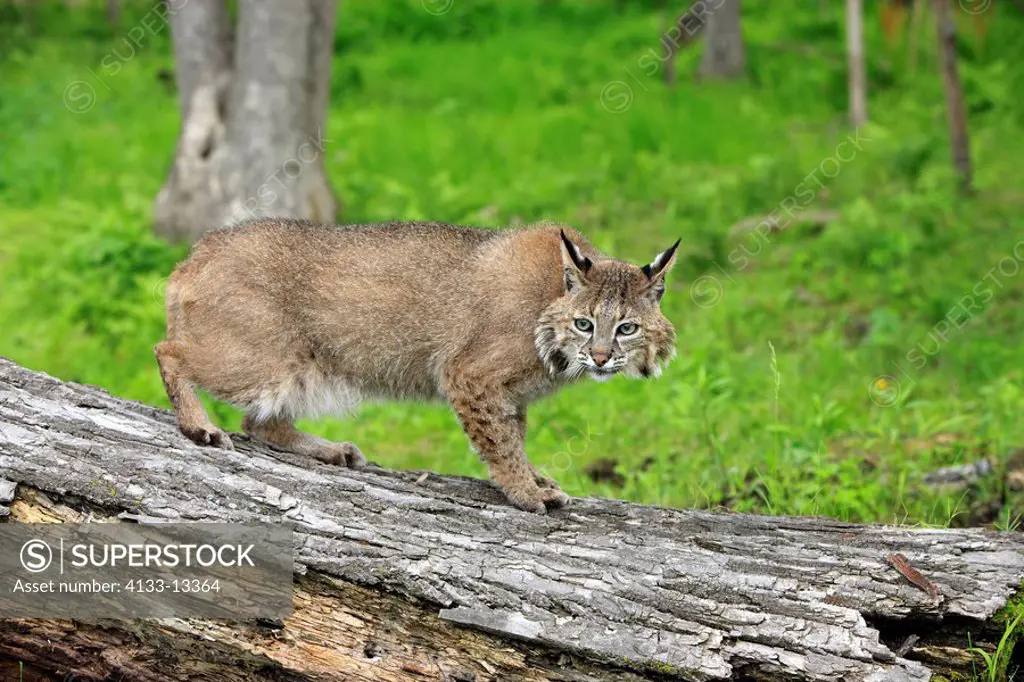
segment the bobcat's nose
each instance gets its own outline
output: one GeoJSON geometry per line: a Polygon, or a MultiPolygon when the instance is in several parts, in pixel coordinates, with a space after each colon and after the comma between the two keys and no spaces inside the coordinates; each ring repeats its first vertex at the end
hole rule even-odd
{"type": "Polygon", "coordinates": [[[593,360],[598,367],[602,367],[606,364],[610,357],[609,353],[605,351],[594,350],[590,353],[593,360]]]}

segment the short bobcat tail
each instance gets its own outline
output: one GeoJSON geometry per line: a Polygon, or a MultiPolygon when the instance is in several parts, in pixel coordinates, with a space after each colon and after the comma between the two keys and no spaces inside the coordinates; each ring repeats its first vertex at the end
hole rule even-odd
{"type": "Polygon", "coordinates": [[[178,281],[178,271],[176,270],[167,280],[165,292],[166,324],[166,336],[167,340],[173,340],[175,337],[175,328],[180,308],[180,284],[178,281]]]}

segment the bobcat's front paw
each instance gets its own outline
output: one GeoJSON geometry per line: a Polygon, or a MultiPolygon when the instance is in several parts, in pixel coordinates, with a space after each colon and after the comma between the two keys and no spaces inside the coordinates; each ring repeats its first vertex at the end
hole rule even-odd
{"type": "Polygon", "coordinates": [[[519,509],[533,513],[543,514],[547,512],[548,508],[559,508],[568,504],[570,498],[558,488],[540,488],[535,484],[531,487],[506,487],[503,491],[510,502],[519,509]]]}
{"type": "Polygon", "coordinates": [[[569,505],[570,497],[559,488],[557,484],[552,481],[554,488],[541,488],[541,497],[544,503],[547,508],[560,508],[569,505]]]}

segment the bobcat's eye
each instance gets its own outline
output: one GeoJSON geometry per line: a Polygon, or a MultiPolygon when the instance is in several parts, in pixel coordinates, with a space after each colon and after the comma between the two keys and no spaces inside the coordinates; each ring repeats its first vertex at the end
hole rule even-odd
{"type": "Polygon", "coordinates": [[[576,329],[582,332],[590,332],[593,328],[593,322],[586,318],[575,318],[574,325],[576,329]]]}
{"type": "Polygon", "coordinates": [[[618,329],[618,333],[624,336],[630,336],[636,333],[639,328],[637,324],[630,322],[626,322],[619,325],[618,329]]]}

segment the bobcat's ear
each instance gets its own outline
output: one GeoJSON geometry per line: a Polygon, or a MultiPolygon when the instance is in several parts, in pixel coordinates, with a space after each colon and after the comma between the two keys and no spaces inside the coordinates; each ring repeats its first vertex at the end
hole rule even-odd
{"type": "Polygon", "coordinates": [[[587,273],[594,263],[588,258],[583,256],[578,248],[566,235],[564,231],[560,231],[561,243],[561,252],[564,276],[564,281],[566,292],[570,292],[585,285],[587,273]]]}
{"type": "Polygon", "coordinates": [[[652,262],[642,267],[642,270],[651,282],[647,291],[647,295],[657,302],[662,298],[665,288],[665,275],[670,268],[674,265],[676,252],[681,240],[677,240],[670,248],[658,254],[652,262]]]}

